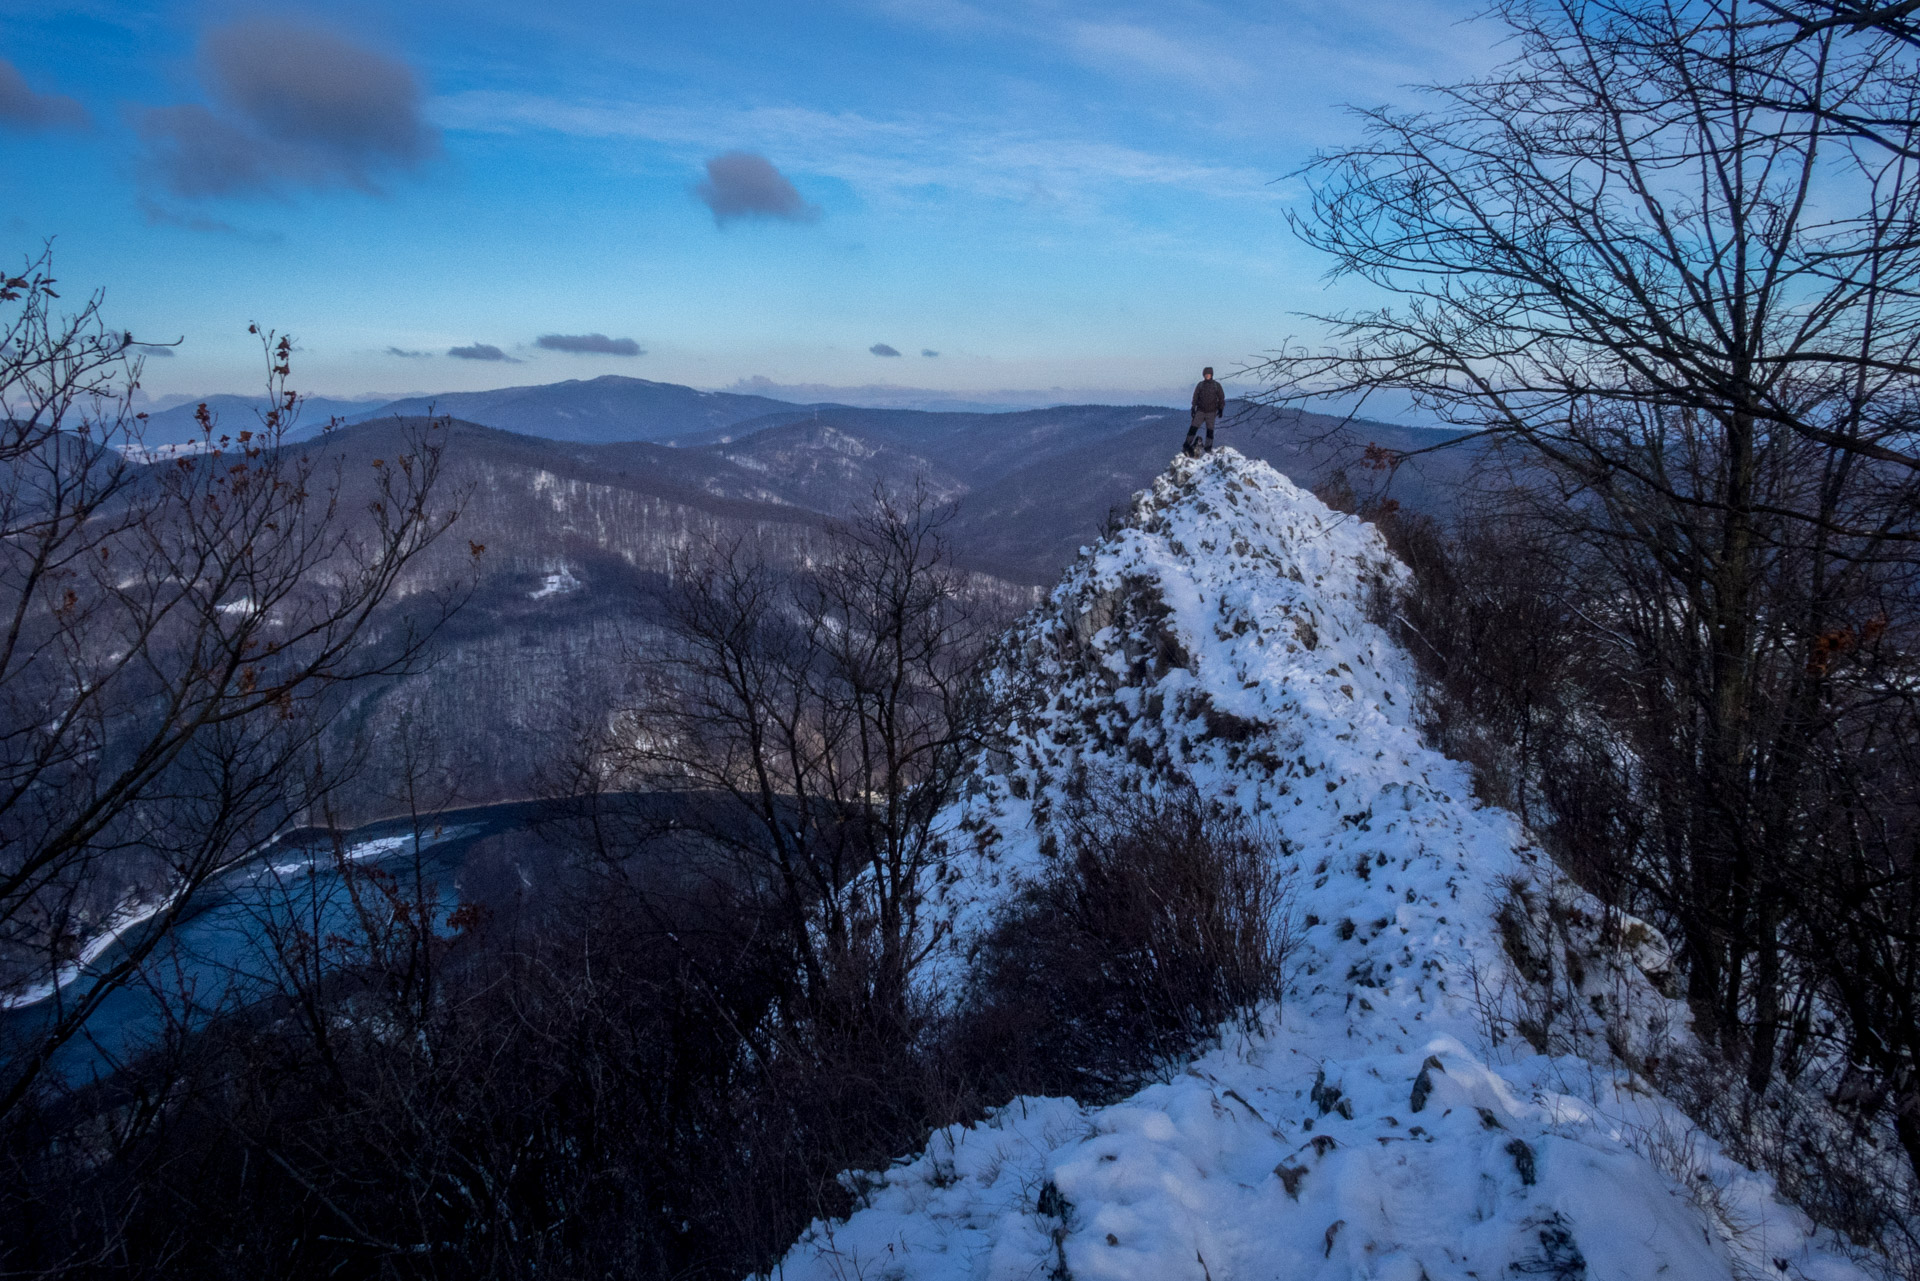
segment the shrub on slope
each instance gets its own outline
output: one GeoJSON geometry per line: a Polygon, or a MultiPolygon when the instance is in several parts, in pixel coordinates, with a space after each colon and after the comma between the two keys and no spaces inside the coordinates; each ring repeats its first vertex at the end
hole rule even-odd
{"type": "Polygon", "coordinates": [[[1051,874],[1022,892],[982,942],[965,1003],[954,1023],[956,1069],[989,1099],[1024,1093],[1070,1094],[1081,1099],[1114,1099],[1138,1087],[1158,1068],[1181,1063],[1225,1021],[1252,1026],[1264,1005],[1279,1000],[1288,939],[1287,878],[1259,831],[1234,811],[1211,807],[1190,787],[1165,798],[1103,794],[1070,824],[1067,848],[1051,874]]]}

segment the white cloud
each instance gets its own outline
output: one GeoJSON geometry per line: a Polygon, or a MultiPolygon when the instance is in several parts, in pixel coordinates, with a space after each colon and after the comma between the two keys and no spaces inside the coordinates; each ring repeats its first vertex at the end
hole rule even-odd
{"type": "Polygon", "coordinates": [[[833,176],[852,184],[866,200],[920,204],[929,190],[944,189],[1026,204],[1038,189],[1063,200],[1087,201],[1110,187],[1182,187],[1220,196],[1273,199],[1272,172],[1248,166],[1218,164],[1097,139],[957,117],[883,120],[855,113],[786,106],[713,111],[612,102],[588,103],[499,91],[472,91],[437,99],[433,115],[447,129],[486,132],[549,131],[576,137],[644,139],[694,156],[745,143],[779,155],[789,169],[833,176]]]}
{"type": "Polygon", "coordinates": [[[1222,42],[1210,33],[1199,39],[1178,39],[1144,26],[1126,23],[1078,23],[1068,28],[1067,40],[1082,59],[1101,68],[1132,73],[1141,72],[1204,86],[1223,88],[1249,79],[1247,67],[1221,52],[1222,42]]]}

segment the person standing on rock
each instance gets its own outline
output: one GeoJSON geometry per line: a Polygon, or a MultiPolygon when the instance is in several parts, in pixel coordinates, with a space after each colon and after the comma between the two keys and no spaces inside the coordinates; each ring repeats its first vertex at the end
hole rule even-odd
{"type": "Polygon", "coordinates": [[[1225,394],[1221,384],[1214,379],[1212,366],[1203,369],[1203,379],[1195,387],[1192,398],[1190,428],[1183,446],[1183,453],[1191,457],[1213,450],[1213,436],[1215,425],[1225,407],[1225,394]],[[1206,430],[1204,450],[1199,446],[1202,427],[1206,430]]]}

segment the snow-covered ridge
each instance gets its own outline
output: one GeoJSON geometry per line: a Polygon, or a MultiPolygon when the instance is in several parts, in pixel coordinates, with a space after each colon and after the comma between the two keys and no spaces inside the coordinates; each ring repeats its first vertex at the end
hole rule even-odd
{"type": "Polygon", "coordinates": [[[1683,1010],[1660,994],[1666,949],[1649,929],[1605,917],[1534,852],[1511,814],[1476,805],[1465,769],[1422,746],[1414,723],[1411,666],[1368,611],[1402,573],[1370,526],[1328,509],[1266,466],[1229,451],[1180,460],[1137,500],[1127,526],[1082,556],[1047,602],[1011,634],[994,678],[1012,711],[1013,748],[984,758],[949,823],[953,846],[937,899],[950,933],[933,979],[963,983],[969,947],[1025,880],[1044,874],[1056,842],[1050,829],[1090,783],[1153,789],[1182,776],[1276,832],[1293,873],[1299,942],[1285,1004],[1261,1034],[1232,1034],[1177,1076],[1110,1107],[1021,1099],[979,1125],[943,1130],[922,1154],[858,1181],[864,1207],[843,1223],[816,1222],[783,1262],[783,1278],[1370,1279],[1385,1281],[1488,1281],[1492,1278],[1864,1278],[1763,1176],[1736,1165],[1607,1048],[1609,1040],[1628,1058],[1683,1032],[1683,1010]],[[1578,950],[1578,978],[1553,1002],[1534,989],[1526,958],[1549,948],[1578,950]],[[1542,1054],[1530,1042],[1581,1051],[1542,1054]]]}

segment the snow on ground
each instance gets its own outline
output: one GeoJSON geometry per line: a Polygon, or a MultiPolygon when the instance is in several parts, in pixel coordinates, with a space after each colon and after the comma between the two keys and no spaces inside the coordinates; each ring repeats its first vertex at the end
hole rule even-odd
{"type": "Polygon", "coordinates": [[[136,896],[130,898],[108,915],[102,928],[83,945],[73,957],[59,965],[50,977],[26,983],[0,994],[0,1011],[22,1009],[49,999],[89,970],[92,963],[114,946],[125,933],[152,918],[172,902],[170,896],[147,902],[136,896]]]}
{"type": "Polygon", "coordinates": [[[478,824],[433,827],[418,833],[410,831],[364,839],[341,848],[322,843],[289,847],[286,857],[246,866],[240,871],[246,881],[286,882],[334,871],[342,865],[375,865],[396,856],[424,851],[445,842],[465,838],[480,829],[478,824]]]}
{"type": "Polygon", "coordinates": [[[529,594],[529,598],[537,600],[574,591],[583,585],[573,573],[570,566],[563,565],[558,571],[545,574],[541,586],[529,594]]]}
{"type": "Polygon", "coordinates": [[[1181,460],[1137,500],[1128,526],[1082,557],[1044,607],[1015,629],[995,678],[1013,709],[1014,751],[988,754],[950,820],[957,841],[938,895],[952,934],[932,977],[948,986],[964,979],[969,947],[1022,883],[1046,872],[1056,824],[1094,784],[1152,788],[1181,775],[1265,825],[1293,873],[1297,947],[1285,1002],[1259,1033],[1233,1032],[1183,1070],[1111,1107],[1054,1099],[1020,1099],[979,1124],[939,1132],[924,1152],[883,1172],[847,1176],[864,1206],[845,1222],[815,1222],[780,1267],[783,1279],[1004,1279],[1489,1281],[1493,1278],[1864,1278],[1838,1245],[1776,1196],[1771,1179],[1738,1166],[1605,1047],[1608,1037],[1630,1058],[1684,1032],[1684,1009],[1661,995],[1666,948],[1639,922],[1613,922],[1541,859],[1512,815],[1476,804],[1465,768],[1423,747],[1414,725],[1411,668],[1367,608],[1402,573],[1370,526],[1331,511],[1266,466],[1230,451],[1181,460]],[[1587,1020],[1557,1030],[1522,969],[1531,947],[1581,948],[1572,1000],[1587,1020]]]}

